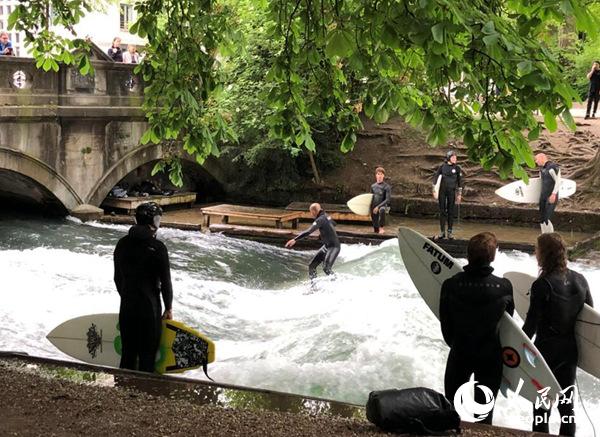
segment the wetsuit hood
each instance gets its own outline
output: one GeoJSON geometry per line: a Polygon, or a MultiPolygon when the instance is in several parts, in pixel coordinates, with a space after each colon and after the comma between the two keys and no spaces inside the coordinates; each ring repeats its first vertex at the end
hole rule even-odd
{"type": "Polygon", "coordinates": [[[155,237],[155,231],[148,225],[135,225],[130,228],[128,235],[132,238],[142,240],[151,239],[155,237]]]}

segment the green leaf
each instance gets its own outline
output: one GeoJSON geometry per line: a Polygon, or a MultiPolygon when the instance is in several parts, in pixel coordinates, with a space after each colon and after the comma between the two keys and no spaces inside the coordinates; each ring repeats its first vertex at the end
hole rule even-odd
{"type": "Polygon", "coordinates": [[[488,35],[483,38],[483,43],[484,41],[485,45],[489,47],[497,44],[499,38],[499,34],[495,33],[494,34],[488,35]]]}
{"type": "Polygon", "coordinates": [[[570,112],[569,108],[565,108],[561,114],[561,118],[567,127],[573,131],[577,130],[576,129],[576,125],[571,113],[570,112]]]}
{"type": "Polygon", "coordinates": [[[309,134],[308,133],[305,137],[305,141],[304,144],[307,149],[312,152],[314,152],[316,151],[316,147],[311,135],[309,134]]]}
{"type": "Polygon", "coordinates": [[[528,134],[528,138],[530,141],[534,141],[538,139],[540,134],[540,127],[539,125],[534,128],[535,129],[530,130],[528,134]]]}
{"type": "Polygon", "coordinates": [[[149,127],[144,133],[141,138],[140,140],[141,144],[145,145],[146,144],[150,141],[151,137],[151,130],[149,127]]]}
{"type": "Polygon", "coordinates": [[[444,42],[444,25],[443,23],[439,23],[435,25],[431,28],[431,30],[432,34],[435,41],[441,44],[444,42]]]}
{"type": "Polygon", "coordinates": [[[52,67],[52,59],[48,57],[46,58],[45,58],[42,68],[45,72],[48,72],[52,67]]]}
{"type": "Polygon", "coordinates": [[[376,111],[373,118],[376,123],[381,124],[386,122],[389,118],[389,113],[387,109],[383,108],[376,111]]]}
{"type": "Polygon", "coordinates": [[[544,121],[546,128],[547,129],[551,132],[555,132],[557,128],[557,122],[554,114],[550,111],[545,110],[547,111],[544,111],[544,121]]]}
{"type": "Polygon", "coordinates": [[[353,132],[348,132],[345,136],[340,146],[340,148],[343,153],[347,153],[353,149],[356,142],[356,134],[353,132]]]}
{"type": "Polygon", "coordinates": [[[521,61],[517,66],[517,68],[520,74],[523,75],[529,74],[532,70],[533,66],[532,67],[532,62],[529,60],[524,60],[526,61],[521,61]]]}
{"type": "Polygon", "coordinates": [[[495,25],[493,21],[488,21],[484,26],[482,29],[482,32],[487,35],[495,34],[496,32],[495,25]]]}
{"type": "Polygon", "coordinates": [[[336,56],[341,57],[347,57],[351,55],[355,50],[355,46],[353,38],[351,33],[342,29],[336,29],[332,31],[328,39],[325,51],[328,57],[332,58],[336,56]]]}

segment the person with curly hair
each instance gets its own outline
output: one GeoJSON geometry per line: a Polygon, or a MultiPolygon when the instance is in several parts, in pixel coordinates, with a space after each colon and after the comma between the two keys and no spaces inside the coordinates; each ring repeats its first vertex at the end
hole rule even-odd
{"type": "MultiPolygon", "coordinates": [[[[544,233],[537,238],[536,256],[540,272],[538,279],[532,284],[529,310],[522,330],[531,338],[535,335],[535,344],[551,369],[563,390],[569,388],[573,390],[578,362],[578,351],[575,336],[575,326],[577,318],[585,303],[592,306],[593,302],[588,284],[584,276],[567,268],[567,250],[562,237],[557,233],[544,233]]],[[[574,406],[572,402],[557,403],[561,418],[560,435],[575,436],[574,406]]],[[[533,431],[547,433],[549,429],[548,422],[550,411],[534,406],[533,431]]]]}

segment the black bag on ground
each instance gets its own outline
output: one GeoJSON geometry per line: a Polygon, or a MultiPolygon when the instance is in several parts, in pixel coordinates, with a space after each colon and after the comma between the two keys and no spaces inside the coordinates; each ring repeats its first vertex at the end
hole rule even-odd
{"type": "Polygon", "coordinates": [[[419,387],[401,390],[395,389],[371,392],[365,409],[369,421],[385,431],[401,433],[408,433],[421,435],[446,434],[453,431],[460,432],[460,416],[444,395],[428,388],[419,387]]]}

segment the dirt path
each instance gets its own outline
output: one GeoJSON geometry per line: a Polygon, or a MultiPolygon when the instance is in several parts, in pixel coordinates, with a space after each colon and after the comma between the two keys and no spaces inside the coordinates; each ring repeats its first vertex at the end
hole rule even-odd
{"type": "MultiPolygon", "coordinates": [[[[198,405],[185,401],[150,395],[139,391],[78,383],[62,378],[44,376],[38,372],[35,365],[0,359],[0,435],[5,436],[155,436],[227,436],[312,437],[333,436],[379,437],[389,435],[379,431],[367,421],[315,414],[286,413],[271,411],[254,411],[205,405],[198,405]]],[[[523,437],[532,435],[524,432],[482,426],[467,426],[461,434],[466,437],[523,437]]]]}

